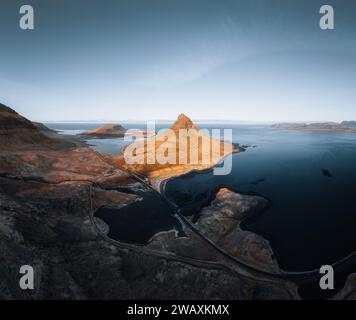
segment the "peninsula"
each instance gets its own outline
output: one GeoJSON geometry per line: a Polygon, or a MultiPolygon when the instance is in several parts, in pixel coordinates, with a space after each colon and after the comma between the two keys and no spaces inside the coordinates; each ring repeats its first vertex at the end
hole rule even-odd
{"type": "Polygon", "coordinates": [[[126,147],[123,152],[115,160],[115,164],[130,171],[147,177],[152,185],[158,190],[160,190],[161,183],[166,180],[179,175],[185,174],[194,170],[206,170],[215,166],[227,156],[235,152],[239,152],[240,148],[237,145],[219,140],[213,137],[208,136],[197,127],[190,118],[183,114],[181,114],[168,130],[159,133],[151,139],[147,139],[142,141],[137,141],[126,147]],[[166,162],[157,160],[159,151],[165,156],[159,156],[162,158],[166,157],[166,162]],[[134,157],[140,158],[141,161],[135,162],[134,157]],[[171,152],[171,157],[167,154],[171,152]],[[128,152],[128,147],[131,152],[128,152]]]}

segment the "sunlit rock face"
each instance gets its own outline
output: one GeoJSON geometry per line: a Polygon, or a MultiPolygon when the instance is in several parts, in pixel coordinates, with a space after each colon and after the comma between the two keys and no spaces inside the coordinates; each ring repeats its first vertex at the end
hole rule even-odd
{"type": "Polygon", "coordinates": [[[177,131],[180,129],[190,129],[199,130],[192,120],[184,114],[180,114],[175,122],[171,127],[172,130],[177,131]]]}
{"type": "Polygon", "coordinates": [[[181,114],[171,128],[160,132],[153,138],[135,142],[126,147],[123,153],[117,157],[116,162],[119,166],[126,168],[131,171],[145,175],[149,178],[153,186],[158,187],[160,182],[171,177],[183,174],[193,170],[201,170],[213,167],[218,163],[227,155],[239,149],[232,144],[225,142],[210,136],[210,133],[199,129],[192,121],[192,120],[183,114],[181,114]]]}

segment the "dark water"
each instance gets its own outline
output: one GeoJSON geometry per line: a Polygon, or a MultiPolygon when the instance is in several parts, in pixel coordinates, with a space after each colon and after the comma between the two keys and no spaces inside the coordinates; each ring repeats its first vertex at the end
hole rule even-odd
{"type": "Polygon", "coordinates": [[[141,201],[137,201],[129,205],[119,209],[115,208],[108,208],[104,207],[98,210],[95,215],[107,223],[110,227],[108,237],[124,242],[142,245],[146,244],[149,239],[155,234],[161,231],[171,230],[173,228],[179,230],[179,222],[172,216],[172,212],[169,206],[163,201],[152,191],[139,191],[135,193],[143,198],[141,201]]]}

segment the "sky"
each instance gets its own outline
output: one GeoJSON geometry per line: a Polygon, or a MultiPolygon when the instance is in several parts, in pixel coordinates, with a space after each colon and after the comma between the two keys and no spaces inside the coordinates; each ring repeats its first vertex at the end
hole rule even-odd
{"type": "Polygon", "coordinates": [[[128,0],[21,0],[0,0],[0,102],[8,105],[33,121],[53,121],[82,120],[86,121],[174,119],[182,112],[197,120],[269,121],[331,121],[356,120],[356,1],[351,0],[128,0]],[[34,7],[35,30],[21,30],[19,26],[19,9],[24,3],[34,7]],[[325,4],[333,5],[335,15],[335,30],[323,30],[319,27],[320,7],[325,4]]]}

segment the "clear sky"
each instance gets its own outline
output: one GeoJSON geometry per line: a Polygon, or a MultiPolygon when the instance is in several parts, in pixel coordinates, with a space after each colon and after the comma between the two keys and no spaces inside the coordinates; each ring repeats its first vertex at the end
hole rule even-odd
{"type": "Polygon", "coordinates": [[[0,101],[11,106],[30,119],[39,121],[80,120],[122,120],[173,119],[182,112],[196,119],[220,119],[250,121],[337,121],[356,118],[356,1],[352,0],[167,0],[25,0],[0,0],[0,101]],[[35,13],[35,31],[24,31],[19,28],[19,9],[22,4],[34,5],[35,13]],[[324,31],[319,28],[319,9],[322,4],[332,4],[335,11],[335,30],[324,31]]]}

